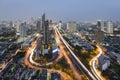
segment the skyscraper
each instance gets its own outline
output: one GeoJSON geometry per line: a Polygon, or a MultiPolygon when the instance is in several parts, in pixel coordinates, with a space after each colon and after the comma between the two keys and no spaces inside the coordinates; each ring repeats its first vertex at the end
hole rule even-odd
{"type": "Polygon", "coordinates": [[[98,20],[97,23],[97,27],[100,28],[101,28],[101,20],[98,20]]]}
{"type": "Polygon", "coordinates": [[[76,29],[77,25],[76,22],[70,22],[66,24],[68,25],[67,26],[68,32],[76,32],[78,30],[76,29]]]}
{"type": "Polygon", "coordinates": [[[42,30],[41,21],[39,18],[36,25],[37,29],[37,31],[39,34],[42,30]]]}
{"type": "Polygon", "coordinates": [[[27,29],[26,22],[22,23],[21,24],[19,27],[20,32],[20,36],[24,37],[25,36],[27,35],[27,29]]]}
{"type": "Polygon", "coordinates": [[[112,34],[113,32],[113,25],[112,21],[109,21],[107,24],[107,33],[111,34],[110,33],[112,34]]]}
{"type": "Polygon", "coordinates": [[[42,17],[42,30],[44,30],[45,24],[45,14],[43,14],[42,17]]]}
{"type": "Polygon", "coordinates": [[[104,21],[101,21],[101,31],[105,32],[105,26],[104,21]]]}
{"type": "Polygon", "coordinates": [[[104,32],[100,30],[102,29],[98,28],[95,33],[95,39],[97,43],[101,43],[104,39],[104,32]]]}
{"type": "Polygon", "coordinates": [[[101,29],[101,31],[106,31],[104,30],[105,24],[104,26],[104,21],[100,20],[98,20],[97,23],[97,28],[101,29]]]}
{"type": "Polygon", "coordinates": [[[45,21],[44,34],[44,38],[45,48],[48,48],[48,32],[49,22],[48,21],[49,20],[45,21]]]}
{"type": "Polygon", "coordinates": [[[45,14],[43,14],[42,19],[42,24],[43,34],[44,40],[43,38],[44,44],[44,54],[47,54],[48,52],[48,34],[49,24],[48,19],[46,22],[45,19],[45,14]]]}

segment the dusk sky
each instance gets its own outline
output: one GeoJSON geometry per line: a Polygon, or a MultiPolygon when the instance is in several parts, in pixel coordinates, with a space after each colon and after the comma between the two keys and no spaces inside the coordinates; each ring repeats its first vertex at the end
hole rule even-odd
{"type": "Polygon", "coordinates": [[[24,20],[32,18],[30,17],[35,17],[35,18],[39,17],[44,13],[46,13],[47,18],[50,19],[55,20],[72,21],[94,21],[98,19],[111,20],[120,20],[120,0],[0,0],[0,20],[13,20],[24,19],[24,20]]]}

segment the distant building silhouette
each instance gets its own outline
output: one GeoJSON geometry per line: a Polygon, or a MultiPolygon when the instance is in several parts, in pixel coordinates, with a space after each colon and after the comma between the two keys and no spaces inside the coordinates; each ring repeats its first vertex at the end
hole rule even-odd
{"type": "Polygon", "coordinates": [[[101,28],[98,28],[95,33],[95,39],[97,43],[101,43],[104,39],[104,32],[99,29],[101,28]]]}
{"type": "Polygon", "coordinates": [[[39,18],[36,25],[37,29],[37,32],[40,33],[41,33],[42,29],[41,23],[42,24],[40,19],[39,18]]]}
{"type": "Polygon", "coordinates": [[[72,33],[70,32],[76,32],[78,30],[76,28],[77,26],[76,22],[68,22],[67,24],[67,28],[68,32],[72,33]]]}

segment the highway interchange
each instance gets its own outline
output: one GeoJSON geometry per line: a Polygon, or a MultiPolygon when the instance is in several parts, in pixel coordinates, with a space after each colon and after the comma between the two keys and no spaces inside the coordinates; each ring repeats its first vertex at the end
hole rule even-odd
{"type": "MultiPolygon", "coordinates": [[[[90,66],[92,73],[87,69],[84,65],[78,58],[70,48],[69,44],[64,40],[56,26],[54,26],[54,27],[56,34],[56,40],[58,44],[60,47],[60,54],[64,54],[63,55],[66,59],[68,63],[69,64],[71,69],[72,69],[75,74],[77,80],[81,80],[81,77],[78,70],[76,69],[78,69],[84,73],[87,77],[89,80],[103,80],[103,79],[99,73],[97,73],[97,71],[95,67],[95,62],[97,59],[102,53],[102,49],[98,46],[97,47],[99,50],[99,54],[92,59],[89,64],[90,64],[90,66]],[[69,53],[66,52],[64,48],[68,48],[67,49],[69,53]]],[[[32,68],[38,69],[42,69],[37,66],[41,66],[40,64],[35,62],[32,58],[34,53],[35,47],[36,49],[37,42],[35,42],[37,41],[33,42],[31,47],[27,51],[24,62],[26,65],[32,68]],[[33,64],[35,65],[32,65],[33,64]]],[[[47,63],[49,64],[53,64],[52,61],[51,63],[47,63]]],[[[4,67],[5,69],[5,66],[4,67]]]]}

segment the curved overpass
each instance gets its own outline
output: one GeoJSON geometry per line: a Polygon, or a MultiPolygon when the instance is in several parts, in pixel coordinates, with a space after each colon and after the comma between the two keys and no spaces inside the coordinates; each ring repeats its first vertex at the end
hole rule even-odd
{"type": "Polygon", "coordinates": [[[103,80],[103,79],[99,73],[97,71],[95,67],[95,62],[97,59],[102,53],[102,49],[97,45],[97,47],[99,50],[99,54],[96,56],[89,62],[91,70],[94,75],[94,77],[95,75],[98,80],[103,80]]]}

